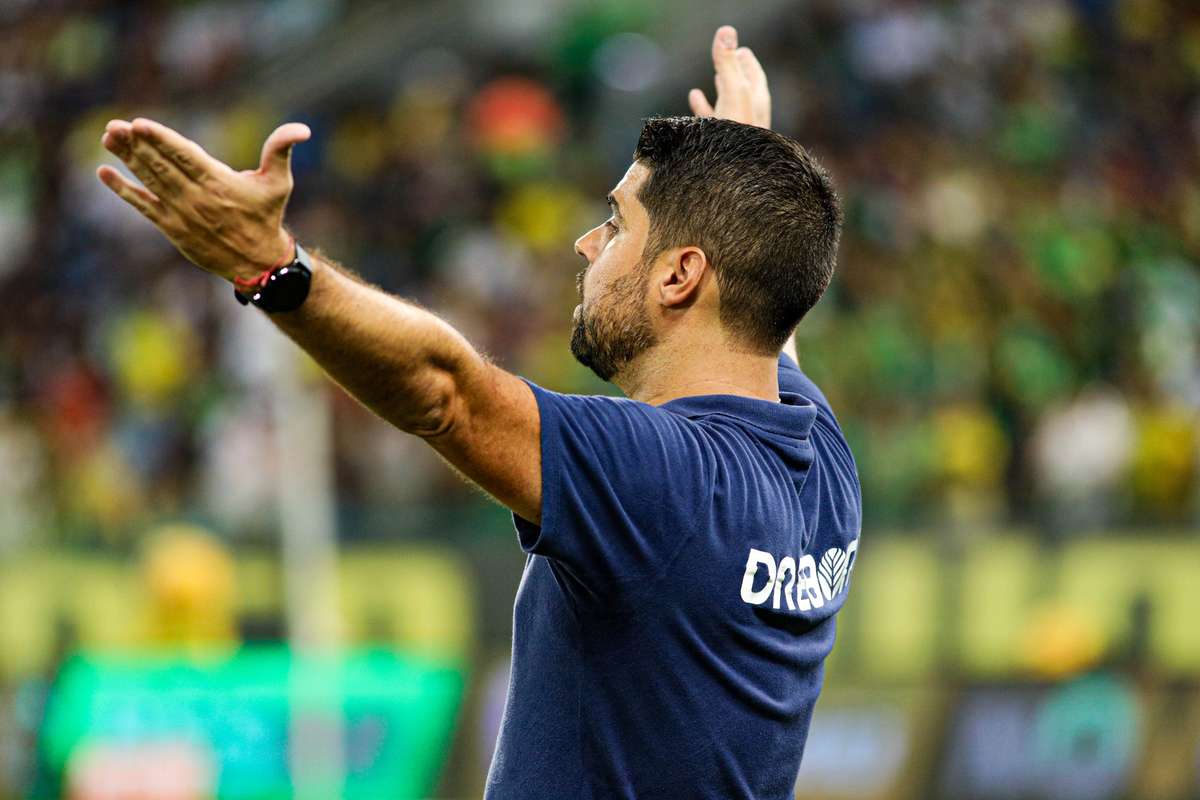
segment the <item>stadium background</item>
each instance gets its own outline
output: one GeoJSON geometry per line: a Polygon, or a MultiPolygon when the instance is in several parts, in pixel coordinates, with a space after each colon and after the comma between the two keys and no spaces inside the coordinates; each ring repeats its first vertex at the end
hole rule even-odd
{"type": "Polygon", "coordinates": [[[829,394],[857,454],[865,500],[864,544],[799,781],[802,798],[1200,798],[1200,95],[1200,7],[1156,0],[626,2],[618,0],[140,2],[3,0],[0,16],[0,797],[479,797],[506,681],[512,596],[523,561],[506,513],[461,483],[431,455],[329,386],[223,285],[184,265],[154,230],[95,181],[105,121],[147,115],[174,125],[238,168],[255,165],[261,140],[281,120],[306,121],[315,137],[297,150],[290,227],[375,282],[438,310],[504,366],[560,391],[609,391],[569,358],[567,339],[578,262],[570,243],[604,215],[604,193],[626,165],[643,115],[686,112],[686,89],[712,86],[707,43],[716,25],[733,22],[767,67],[778,128],[811,148],[833,172],[847,208],[840,271],[828,296],[800,328],[800,362],[829,394]]]}

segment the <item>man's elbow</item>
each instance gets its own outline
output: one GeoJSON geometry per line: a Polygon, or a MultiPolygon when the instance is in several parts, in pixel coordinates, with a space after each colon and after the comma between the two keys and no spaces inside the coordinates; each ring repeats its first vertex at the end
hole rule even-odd
{"type": "Polygon", "coordinates": [[[411,394],[399,426],[404,431],[424,439],[431,439],[445,436],[454,430],[460,416],[460,401],[458,383],[450,372],[435,369],[424,381],[425,385],[418,391],[411,394]]]}

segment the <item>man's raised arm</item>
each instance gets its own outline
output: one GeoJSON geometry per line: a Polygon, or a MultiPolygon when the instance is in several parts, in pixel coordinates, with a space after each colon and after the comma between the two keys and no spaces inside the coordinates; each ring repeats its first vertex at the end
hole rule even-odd
{"type": "MultiPolygon", "coordinates": [[[[539,413],[531,390],[519,379],[487,361],[456,330],[430,312],[360,282],[317,253],[314,257],[310,295],[296,311],[268,314],[269,318],[317,361],[330,376],[366,406],[402,430],[423,438],[454,466],[520,516],[539,523],[541,498],[539,413]]],[[[145,185],[138,186],[107,165],[98,169],[100,180],[148,219],[194,264],[229,281],[253,279],[291,253],[292,243],[283,226],[283,215],[292,187],[290,148],[310,136],[307,127],[293,123],[280,127],[265,142],[259,169],[238,172],[210,156],[200,146],[155,121],[110,121],[101,140],[145,185]]]]}

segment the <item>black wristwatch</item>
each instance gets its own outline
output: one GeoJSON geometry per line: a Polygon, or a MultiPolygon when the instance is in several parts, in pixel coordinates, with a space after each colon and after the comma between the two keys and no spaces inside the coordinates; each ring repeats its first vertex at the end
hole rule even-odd
{"type": "Polygon", "coordinates": [[[234,294],[237,301],[243,305],[252,304],[269,313],[293,311],[300,307],[308,296],[311,286],[312,268],[310,255],[296,241],[294,257],[291,262],[276,267],[265,272],[253,286],[243,282],[235,285],[234,294]],[[243,290],[249,293],[243,295],[243,290]]]}

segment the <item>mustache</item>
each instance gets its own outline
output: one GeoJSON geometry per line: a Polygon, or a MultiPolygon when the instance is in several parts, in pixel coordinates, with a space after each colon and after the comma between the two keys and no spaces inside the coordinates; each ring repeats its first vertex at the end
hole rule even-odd
{"type": "Polygon", "coordinates": [[[575,284],[578,294],[582,299],[584,278],[587,270],[585,268],[577,273],[575,280],[575,284]]]}

